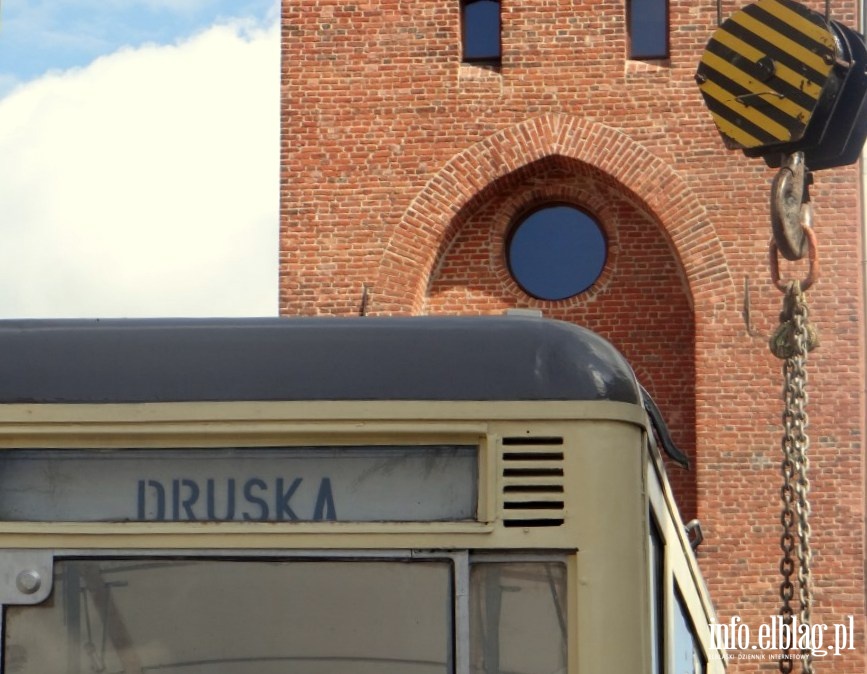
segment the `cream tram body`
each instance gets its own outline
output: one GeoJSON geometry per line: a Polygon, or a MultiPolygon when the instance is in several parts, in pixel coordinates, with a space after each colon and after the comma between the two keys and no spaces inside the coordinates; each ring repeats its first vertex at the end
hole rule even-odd
{"type": "Polygon", "coordinates": [[[637,385],[627,362],[604,340],[575,326],[532,318],[298,319],[194,321],[18,322],[0,324],[0,600],[4,606],[3,671],[76,674],[90,671],[237,673],[563,674],[721,672],[725,661],[709,640],[712,607],[668,486],[637,385]]]}

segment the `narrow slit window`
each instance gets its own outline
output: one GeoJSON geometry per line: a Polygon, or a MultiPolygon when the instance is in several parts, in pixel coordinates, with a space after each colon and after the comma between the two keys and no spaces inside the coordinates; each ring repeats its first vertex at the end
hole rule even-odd
{"type": "Polygon", "coordinates": [[[665,59],[669,57],[669,21],[668,0],[627,0],[627,13],[629,44],[629,58],[636,60],[665,59]]]}
{"type": "Polygon", "coordinates": [[[461,23],[462,33],[463,61],[473,63],[499,63],[501,58],[501,6],[499,0],[461,0],[461,23]]]}

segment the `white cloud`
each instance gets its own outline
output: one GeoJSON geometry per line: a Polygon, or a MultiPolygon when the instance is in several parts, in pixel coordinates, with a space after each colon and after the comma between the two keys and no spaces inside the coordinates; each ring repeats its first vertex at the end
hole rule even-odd
{"type": "Polygon", "coordinates": [[[20,83],[18,78],[13,75],[9,74],[0,73],[0,100],[20,83]]]}
{"type": "Polygon", "coordinates": [[[279,126],[279,43],[277,26],[254,30],[237,23],[213,27],[176,46],[149,46],[102,57],[86,68],[51,74],[20,87],[0,101],[0,316],[262,315],[276,313],[279,126]]]}

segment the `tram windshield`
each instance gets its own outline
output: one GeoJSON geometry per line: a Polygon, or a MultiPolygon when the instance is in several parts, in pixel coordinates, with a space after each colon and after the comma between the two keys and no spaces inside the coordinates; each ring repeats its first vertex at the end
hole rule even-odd
{"type": "Polygon", "coordinates": [[[461,585],[451,559],[406,560],[286,560],[138,559],[87,559],[56,561],[53,596],[41,605],[6,609],[6,673],[48,674],[177,672],[211,674],[264,674],[291,671],[295,674],[447,674],[455,671],[456,641],[469,639],[470,671],[476,673],[507,671],[528,674],[565,672],[565,565],[554,562],[472,564],[470,574],[469,619],[456,617],[456,586],[461,585]],[[521,645],[534,643],[532,651],[521,645]]]}

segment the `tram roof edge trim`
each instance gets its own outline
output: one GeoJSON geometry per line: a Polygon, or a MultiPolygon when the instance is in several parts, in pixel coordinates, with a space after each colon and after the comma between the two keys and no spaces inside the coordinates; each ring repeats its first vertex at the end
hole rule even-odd
{"type": "Polygon", "coordinates": [[[629,364],[613,346],[595,333],[570,323],[518,316],[489,317],[407,317],[195,319],[23,320],[0,321],[0,404],[31,403],[109,403],[340,400],[605,400],[641,404],[639,388],[629,364]]]}

